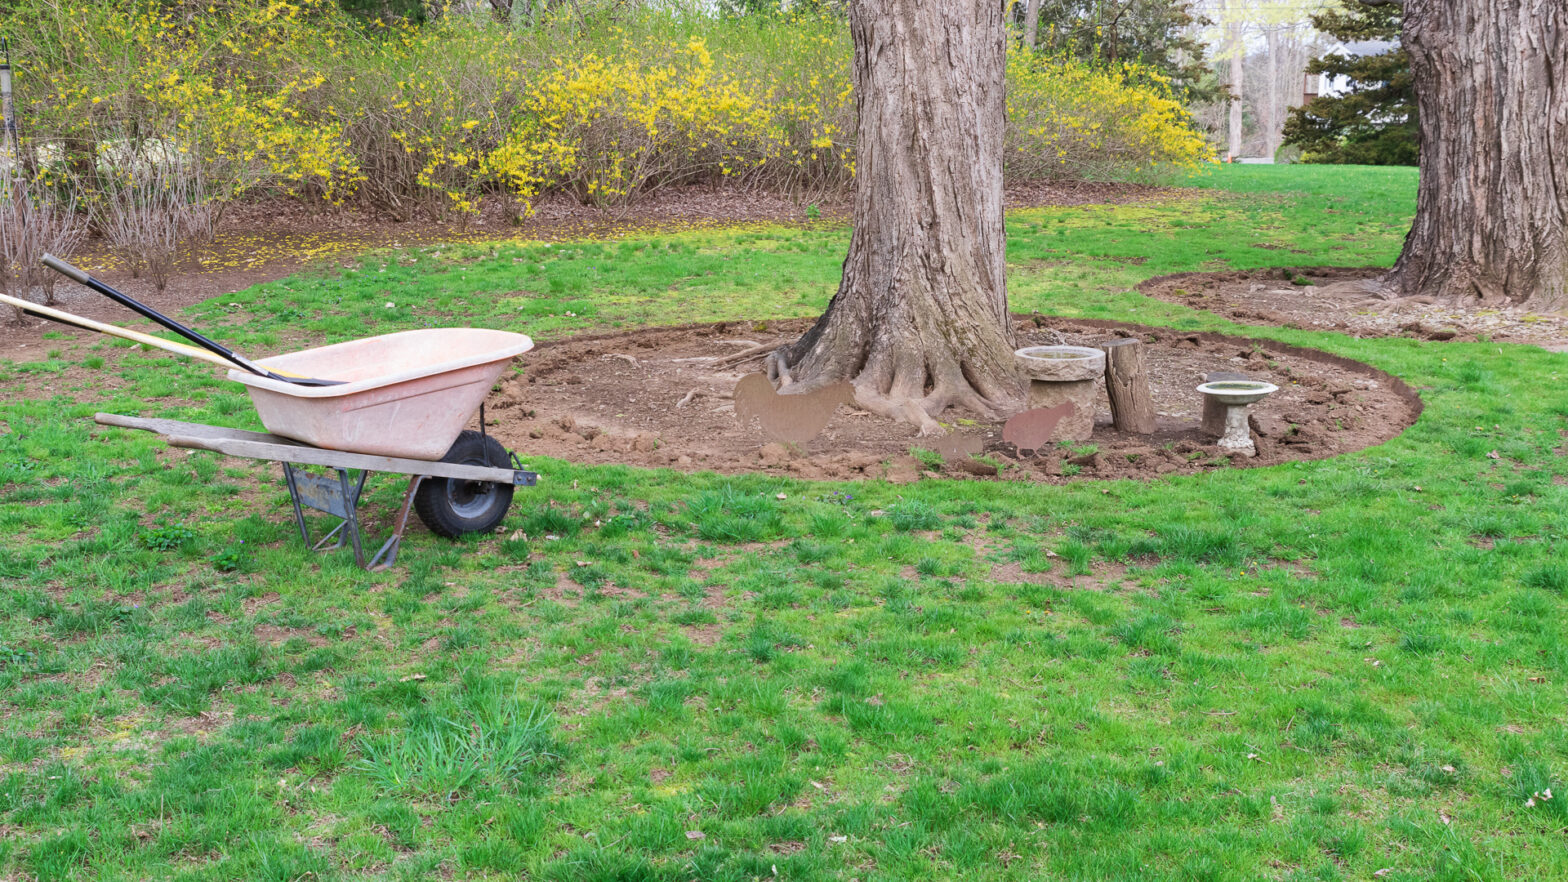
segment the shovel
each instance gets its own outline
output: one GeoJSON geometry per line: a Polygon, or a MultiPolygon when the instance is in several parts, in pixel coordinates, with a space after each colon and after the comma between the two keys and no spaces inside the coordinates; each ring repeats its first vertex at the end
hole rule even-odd
{"type": "MultiPolygon", "coordinates": [[[[41,259],[44,265],[78,282],[197,344],[204,349],[221,357],[225,366],[231,364],[259,376],[303,386],[324,386],[341,385],[342,381],[327,380],[280,373],[262,367],[256,364],[188,327],[183,325],[56,257],[47,254],[41,259]]],[[[114,327],[95,322],[102,333],[102,327],[114,327]]]]}

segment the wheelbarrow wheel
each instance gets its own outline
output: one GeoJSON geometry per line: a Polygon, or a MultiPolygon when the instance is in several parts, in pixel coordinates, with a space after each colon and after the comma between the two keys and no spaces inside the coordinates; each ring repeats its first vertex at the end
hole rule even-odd
{"type": "MultiPolygon", "coordinates": [[[[515,490],[511,484],[474,481],[452,478],[425,478],[415,495],[414,506],[419,517],[432,532],[448,538],[456,538],[469,533],[484,533],[492,531],[502,522],[509,508],[515,490]]],[[[448,463],[506,468],[511,464],[507,450],[495,439],[471,430],[464,430],[441,461],[448,463]]]]}

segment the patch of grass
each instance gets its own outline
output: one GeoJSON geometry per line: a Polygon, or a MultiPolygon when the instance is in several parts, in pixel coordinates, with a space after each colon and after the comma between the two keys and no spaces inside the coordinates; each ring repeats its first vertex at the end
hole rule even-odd
{"type": "Polygon", "coordinates": [[[511,792],[547,771],[558,758],[547,715],[536,706],[527,707],[504,687],[471,673],[465,675],[462,689],[453,697],[412,710],[390,733],[361,736],[355,746],[361,758],[355,768],[364,773],[381,793],[432,796],[447,799],[479,788],[492,792],[511,792]]]}
{"type": "Polygon", "coordinates": [[[945,462],[943,455],[937,451],[921,447],[912,447],[910,453],[921,465],[924,469],[939,472],[943,469],[945,462]]]}
{"type": "Polygon", "coordinates": [[[901,532],[923,531],[940,529],[943,518],[934,506],[919,500],[909,500],[897,504],[888,509],[887,516],[894,529],[901,532]]]}
{"type": "Polygon", "coordinates": [[[1522,580],[1524,584],[1559,594],[1568,593],[1568,566],[1558,563],[1552,563],[1537,567],[1526,573],[1522,580]]]}

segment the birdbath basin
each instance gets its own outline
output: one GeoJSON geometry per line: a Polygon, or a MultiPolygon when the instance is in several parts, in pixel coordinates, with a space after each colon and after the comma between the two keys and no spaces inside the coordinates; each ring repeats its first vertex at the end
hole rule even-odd
{"type": "Polygon", "coordinates": [[[1256,456],[1257,451],[1248,426],[1248,410],[1250,405],[1277,391],[1277,386],[1266,382],[1241,380],[1226,380],[1206,383],[1197,387],[1197,391],[1226,406],[1224,435],[1218,440],[1218,447],[1228,452],[1248,457],[1256,456]]]}
{"type": "Polygon", "coordinates": [[[1020,369],[1029,379],[1029,409],[1053,408],[1067,401],[1074,405],[1071,413],[1060,420],[1049,441],[1082,441],[1091,438],[1094,423],[1097,380],[1104,375],[1106,359],[1104,352],[1095,348],[1071,346],[1036,346],[1015,350],[1015,359],[1020,369]]]}

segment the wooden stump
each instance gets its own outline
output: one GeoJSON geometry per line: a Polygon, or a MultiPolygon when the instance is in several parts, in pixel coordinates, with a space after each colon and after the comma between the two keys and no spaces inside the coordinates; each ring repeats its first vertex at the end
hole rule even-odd
{"type": "Polygon", "coordinates": [[[1117,430],[1135,434],[1152,434],[1155,430],[1155,415],[1149,379],[1145,364],[1143,347],[1140,340],[1125,338],[1111,341],[1100,346],[1106,355],[1105,379],[1114,425],[1117,430]]]}
{"type": "MultiPolygon", "coordinates": [[[[1204,401],[1200,427],[1203,434],[1210,437],[1219,438],[1225,434],[1225,423],[1228,407],[1209,395],[1201,395],[1204,401]]],[[[1251,379],[1242,373],[1224,371],[1215,371],[1206,375],[1204,383],[1244,381],[1251,379]]]]}

